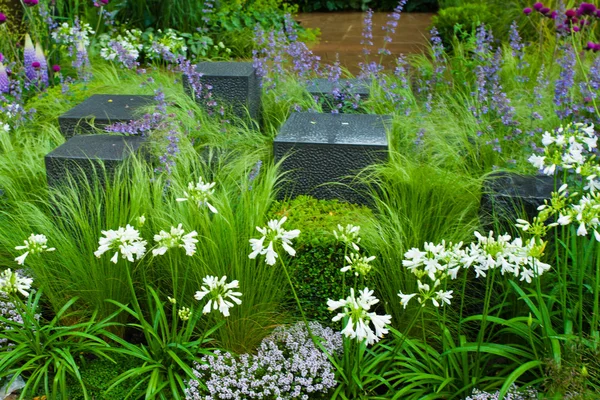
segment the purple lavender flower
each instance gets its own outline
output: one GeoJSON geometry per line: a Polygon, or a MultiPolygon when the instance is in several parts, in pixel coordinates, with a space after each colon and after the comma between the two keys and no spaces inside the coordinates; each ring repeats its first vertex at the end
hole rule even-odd
{"type": "Polygon", "coordinates": [[[365,15],[363,22],[362,38],[360,44],[363,45],[363,55],[369,55],[371,51],[368,47],[373,46],[373,36],[372,32],[373,22],[372,24],[373,11],[372,9],[368,9],[365,15]]]}
{"type": "Polygon", "coordinates": [[[517,70],[518,74],[516,78],[517,81],[523,83],[528,81],[528,77],[524,73],[524,69],[530,65],[524,60],[524,50],[525,46],[522,42],[518,29],[516,21],[513,21],[510,28],[510,45],[512,52],[512,56],[518,59],[517,70]]]}
{"type": "Polygon", "coordinates": [[[386,33],[384,39],[384,43],[392,43],[392,35],[395,34],[398,22],[400,19],[403,8],[407,1],[408,0],[400,0],[397,6],[396,6],[391,14],[388,14],[388,20],[385,26],[381,27],[386,33]]]}
{"type": "Polygon", "coordinates": [[[558,59],[558,63],[561,68],[559,78],[556,82],[555,87],[554,103],[556,107],[556,113],[562,120],[573,114],[573,107],[571,95],[571,89],[575,84],[575,76],[576,56],[572,46],[565,46],[563,49],[563,56],[558,59]]]}
{"type": "Polygon", "coordinates": [[[0,62],[0,94],[8,93],[10,89],[10,83],[6,69],[4,65],[0,62]]]}

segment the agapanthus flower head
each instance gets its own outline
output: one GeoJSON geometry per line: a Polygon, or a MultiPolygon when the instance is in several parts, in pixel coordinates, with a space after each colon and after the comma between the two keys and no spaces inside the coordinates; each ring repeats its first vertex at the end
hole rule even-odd
{"type": "Polygon", "coordinates": [[[199,241],[194,237],[198,236],[196,230],[186,234],[182,227],[181,223],[176,227],[171,227],[170,233],[162,230],[156,236],[155,234],[154,239],[157,243],[157,248],[152,250],[152,254],[155,256],[160,255],[164,255],[169,248],[185,248],[186,255],[190,256],[194,255],[196,250],[196,243],[199,241]]]}
{"type": "Polygon", "coordinates": [[[23,265],[27,256],[44,252],[50,252],[55,250],[55,248],[48,248],[47,243],[47,237],[42,234],[33,234],[32,232],[28,239],[24,240],[24,245],[15,247],[16,250],[26,250],[25,253],[20,256],[15,258],[15,260],[19,265],[23,265]]]}
{"type": "Polygon", "coordinates": [[[341,312],[334,316],[332,321],[346,320],[344,329],[340,332],[345,336],[360,342],[365,341],[368,346],[376,342],[385,335],[389,331],[384,327],[391,322],[391,316],[387,315],[378,315],[373,312],[369,312],[371,306],[379,302],[379,300],[373,296],[373,291],[366,288],[359,292],[359,296],[357,298],[353,288],[350,288],[350,294],[347,298],[336,301],[330,299],[327,303],[329,311],[334,311],[342,307],[341,312]],[[374,326],[375,333],[369,325],[370,323],[374,326]]]}
{"type": "Polygon", "coordinates": [[[217,310],[220,312],[226,317],[230,315],[229,310],[235,305],[232,303],[239,305],[243,302],[238,298],[243,294],[232,289],[239,289],[239,282],[236,280],[226,284],[227,277],[225,276],[219,279],[214,276],[206,276],[203,280],[203,285],[201,286],[201,290],[196,292],[194,298],[199,301],[206,297],[210,298],[203,309],[204,314],[210,313],[213,310],[217,310]]]}
{"type": "Polygon", "coordinates": [[[7,93],[10,91],[10,83],[7,71],[5,66],[0,61],[0,94],[7,93]]]}
{"type": "Polygon", "coordinates": [[[358,253],[351,253],[348,257],[348,254],[345,258],[348,263],[349,264],[341,268],[341,272],[352,271],[357,276],[365,276],[369,273],[372,268],[370,262],[374,260],[376,256],[365,257],[367,256],[362,256],[358,253]]]}
{"type": "Polygon", "coordinates": [[[360,226],[349,224],[344,227],[338,224],[337,229],[333,231],[335,238],[347,246],[351,246],[355,251],[359,251],[359,247],[358,244],[361,239],[359,235],[360,233],[360,226]]]}
{"type": "Polygon", "coordinates": [[[200,177],[197,183],[191,182],[188,183],[188,190],[183,192],[185,197],[181,198],[177,198],[176,201],[181,202],[190,201],[194,203],[199,207],[205,206],[214,213],[218,213],[217,209],[209,202],[212,198],[214,191],[215,182],[209,183],[205,183],[202,177],[200,177]]]}
{"type": "Polygon", "coordinates": [[[296,252],[291,246],[291,240],[299,236],[300,232],[299,229],[288,231],[282,228],[283,223],[288,219],[284,217],[279,220],[274,219],[269,221],[266,227],[255,227],[263,236],[259,239],[250,239],[249,241],[253,251],[249,254],[249,258],[254,259],[259,255],[266,255],[266,263],[270,265],[274,265],[278,256],[276,248],[280,244],[286,252],[291,256],[295,256],[296,252]],[[268,243],[266,247],[264,243],[268,243]]]}
{"type": "Polygon", "coordinates": [[[19,293],[26,297],[29,295],[28,290],[30,290],[33,280],[30,278],[19,276],[19,273],[8,268],[0,273],[0,292],[7,294],[14,294],[19,293]]]}
{"type": "Polygon", "coordinates": [[[191,317],[191,309],[187,307],[183,307],[178,310],[178,316],[182,321],[186,321],[190,319],[191,317]]]}
{"type": "Polygon", "coordinates": [[[102,231],[102,235],[106,236],[99,239],[99,249],[93,254],[99,258],[107,251],[116,251],[110,261],[116,264],[118,260],[119,253],[121,253],[123,259],[133,262],[135,258],[140,259],[145,255],[147,242],[141,238],[139,232],[127,223],[126,228],[120,227],[116,230],[112,230],[102,231]]]}

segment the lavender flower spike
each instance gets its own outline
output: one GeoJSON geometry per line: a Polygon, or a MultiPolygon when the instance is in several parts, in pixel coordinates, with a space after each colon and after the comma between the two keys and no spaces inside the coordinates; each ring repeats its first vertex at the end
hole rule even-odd
{"type": "Polygon", "coordinates": [[[9,92],[10,88],[10,84],[8,76],[6,69],[2,63],[0,61],[0,94],[7,93],[9,92]]]}
{"type": "Polygon", "coordinates": [[[44,86],[48,86],[48,68],[47,61],[42,48],[39,42],[35,45],[35,55],[36,61],[40,63],[40,66],[38,71],[39,77],[43,85],[44,86]]]}
{"type": "Polygon", "coordinates": [[[37,72],[35,68],[31,65],[36,61],[36,51],[34,47],[33,43],[29,34],[26,34],[25,38],[24,53],[24,62],[25,72],[27,79],[31,82],[36,81],[37,76],[37,72]]]}

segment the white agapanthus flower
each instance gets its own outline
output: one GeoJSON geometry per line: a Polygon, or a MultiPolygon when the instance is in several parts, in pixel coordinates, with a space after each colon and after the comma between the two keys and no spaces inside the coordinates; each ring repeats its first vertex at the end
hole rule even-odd
{"type": "Polygon", "coordinates": [[[184,192],[184,198],[177,198],[176,201],[181,202],[190,201],[194,203],[199,207],[203,207],[204,206],[208,207],[210,211],[216,214],[218,213],[217,209],[209,202],[212,198],[214,191],[215,182],[209,183],[205,183],[202,177],[200,177],[197,183],[191,182],[188,183],[188,190],[184,192]]]}
{"type": "Polygon", "coordinates": [[[367,256],[362,256],[358,253],[351,253],[350,255],[345,256],[345,258],[348,263],[349,264],[341,268],[341,272],[353,271],[356,276],[366,276],[370,271],[372,267],[370,263],[372,261],[376,258],[375,256],[365,257],[367,256]]]}
{"type": "Polygon", "coordinates": [[[347,318],[346,325],[341,332],[345,336],[361,342],[365,339],[368,346],[376,342],[385,335],[389,331],[384,327],[391,322],[391,315],[379,315],[373,312],[369,312],[371,306],[379,302],[379,300],[373,296],[373,291],[366,288],[359,292],[359,296],[357,298],[353,288],[350,288],[350,294],[346,299],[342,299],[338,301],[328,300],[327,304],[330,311],[334,311],[342,307],[342,310],[331,320],[335,322],[347,318]],[[375,331],[369,326],[370,322],[375,329],[375,331]]]}
{"type": "Polygon", "coordinates": [[[161,230],[159,234],[155,235],[154,239],[157,244],[157,248],[152,250],[153,256],[164,255],[169,248],[184,248],[187,256],[194,256],[196,249],[196,243],[199,241],[194,237],[198,236],[196,230],[186,234],[182,227],[181,223],[176,227],[171,227],[170,232],[168,232],[161,230]]]}
{"type": "Polygon", "coordinates": [[[28,255],[33,254],[38,254],[43,252],[47,252],[54,251],[56,248],[48,248],[47,243],[47,239],[45,235],[41,234],[31,234],[28,239],[24,240],[24,245],[15,247],[16,250],[25,250],[27,251],[20,256],[15,258],[15,260],[19,265],[23,265],[28,255]]]}
{"type": "Polygon", "coordinates": [[[344,227],[338,224],[337,230],[332,231],[336,239],[348,246],[350,246],[356,251],[360,251],[358,244],[362,238],[359,237],[360,231],[360,226],[349,224],[344,227]]]}
{"type": "Polygon", "coordinates": [[[266,227],[255,227],[263,236],[259,239],[250,239],[249,241],[253,251],[249,254],[249,258],[254,259],[259,255],[266,255],[266,263],[269,265],[274,265],[278,256],[276,249],[276,246],[280,244],[287,253],[292,256],[295,256],[296,252],[291,245],[292,244],[291,240],[299,236],[300,232],[299,230],[295,230],[287,231],[282,228],[283,223],[288,219],[284,217],[279,220],[274,219],[269,221],[266,227]],[[266,248],[264,243],[268,243],[266,248]]]}
{"type": "Polygon", "coordinates": [[[10,131],[10,125],[6,123],[0,123],[0,128],[1,126],[3,130],[7,133],[11,132],[10,131]]]}
{"type": "Polygon", "coordinates": [[[110,261],[116,264],[118,260],[119,253],[121,253],[123,259],[126,259],[131,262],[135,261],[134,256],[138,260],[143,257],[146,251],[146,247],[147,242],[141,238],[139,232],[134,228],[128,224],[125,228],[120,227],[116,230],[112,230],[102,231],[102,234],[106,236],[99,239],[99,249],[93,254],[99,258],[106,252],[111,251],[116,251],[110,261]]]}
{"type": "Polygon", "coordinates": [[[230,315],[229,310],[235,305],[232,303],[239,305],[243,302],[238,298],[243,294],[241,292],[233,291],[233,289],[239,288],[239,282],[235,280],[229,283],[226,283],[227,276],[224,276],[220,279],[213,276],[206,276],[203,280],[203,285],[201,286],[201,290],[196,292],[194,298],[199,301],[206,297],[210,298],[203,309],[204,314],[210,313],[213,310],[217,310],[223,314],[226,317],[230,315]]]}
{"type": "Polygon", "coordinates": [[[19,276],[18,272],[12,270],[9,268],[0,273],[0,292],[7,294],[14,294],[19,293],[26,297],[29,295],[28,291],[30,290],[33,279],[27,277],[19,276]]]}

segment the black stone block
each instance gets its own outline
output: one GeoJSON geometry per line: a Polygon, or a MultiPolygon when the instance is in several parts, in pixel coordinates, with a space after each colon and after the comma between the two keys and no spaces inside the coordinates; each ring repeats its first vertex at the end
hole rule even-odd
{"type": "Polygon", "coordinates": [[[322,104],[322,108],[323,112],[330,112],[340,101],[333,92],[337,90],[344,95],[348,95],[353,96],[358,94],[362,102],[370,96],[370,80],[352,79],[340,79],[336,82],[332,82],[325,78],[317,78],[309,81],[307,87],[307,91],[322,104]]]}
{"type": "Polygon", "coordinates": [[[358,171],[372,164],[387,160],[388,145],[386,131],[386,127],[391,120],[389,116],[354,114],[293,113],[281,128],[274,142],[274,155],[276,163],[285,157],[282,166],[287,182],[281,191],[282,195],[294,196],[304,194],[321,199],[338,199],[354,203],[369,204],[368,200],[358,192],[364,188],[353,182],[350,177],[355,176],[358,171]],[[330,184],[338,182],[345,185],[330,184]]]}
{"type": "Polygon", "coordinates": [[[50,153],[45,156],[45,161],[48,185],[53,188],[67,182],[70,176],[78,182],[85,181],[92,185],[94,179],[98,179],[101,184],[105,185],[105,177],[102,167],[102,163],[106,172],[106,177],[110,179],[119,165],[133,153],[139,151],[146,138],[138,136],[128,136],[96,134],[94,135],[79,135],[71,138],[50,153]]]}
{"type": "Polygon", "coordinates": [[[480,214],[484,217],[492,217],[494,221],[509,230],[513,227],[517,218],[527,218],[530,222],[540,212],[536,209],[545,202],[543,201],[551,198],[551,194],[555,189],[554,177],[541,175],[537,176],[526,176],[505,172],[492,173],[484,182],[480,206],[480,214]]]}
{"type": "Polygon", "coordinates": [[[94,133],[94,127],[101,128],[119,122],[128,122],[144,115],[143,108],[155,103],[153,96],[133,95],[110,95],[98,94],[90,97],[83,102],[62,115],[58,119],[61,132],[67,139],[77,134],[94,133]]]}
{"type": "MultiPolygon", "coordinates": [[[[210,90],[218,104],[218,108],[222,104],[226,109],[231,108],[235,116],[239,118],[247,119],[248,114],[252,120],[260,121],[261,101],[261,93],[260,78],[257,73],[251,62],[201,62],[196,66],[196,71],[204,75],[199,79],[204,87],[209,86],[210,90]]],[[[184,90],[191,95],[191,89],[186,75],[183,75],[183,79],[184,90]]],[[[198,100],[199,104],[203,104],[202,100],[198,100]]]]}

